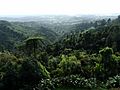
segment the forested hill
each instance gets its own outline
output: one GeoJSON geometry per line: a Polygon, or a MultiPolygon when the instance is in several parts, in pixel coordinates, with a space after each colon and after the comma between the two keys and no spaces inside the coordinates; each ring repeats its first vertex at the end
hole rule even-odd
{"type": "Polygon", "coordinates": [[[20,33],[16,31],[15,30],[11,23],[7,21],[0,21],[0,50],[12,50],[14,47],[16,42],[17,45],[18,41],[24,40],[23,39],[25,38],[23,34],[24,33],[20,33]]]}
{"type": "MultiPolygon", "coordinates": [[[[1,37],[0,35],[1,41],[0,50],[9,49],[9,50],[13,49],[23,41],[29,37],[40,36],[45,37],[48,43],[49,43],[57,41],[60,37],[64,37],[67,33],[68,35],[71,31],[74,32],[70,34],[76,34],[74,33],[76,32],[83,31],[92,28],[100,27],[100,25],[98,24],[102,23],[101,27],[105,23],[107,23],[104,21],[109,19],[109,17],[105,17],[89,16],[43,16],[39,17],[35,17],[11,18],[2,18],[0,19],[4,19],[0,21],[1,25],[0,23],[1,37]],[[4,21],[4,20],[8,20],[9,21],[4,21]],[[101,19],[104,18],[106,19],[101,19]],[[99,21],[94,21],[97,20],[99,21]],[[10,21],[12,22],[7,22],[10,21]]],[[[117,20],[112,21],[115,23],[116,23],[117,20]]],[[[110,17],[113,19],[116,17],[110,17]]],[[[71,36],[73,37],[75,35],[71,36]]],[[[67,45],[64,46],[67,47],[67,45]]],[[[74,40],[69,40],[72,41],[74,40]]],[[[79,43],[78,41],[77,43],[79,43]]]]}
{"type": "Polygon", "coordinates": [[[40,36],[40,37],[44,37],[47,41],[49,43],[51,43],[57,39],[58,35],[56,33],[49,29],[42,26],[40,27],[41,26],[37,27],[33,27],[29,26],[31,24],[26,25],[22,23],[16,23],[18,22],[14,23],[2,20],[0,22],[0,51],[6,50],[10,50],[10,51],[15,49],[16,46],[20,46],[18,45],[24,42],[23,41],[29,37],[40,36]]]}
{"type": "MultiPolygon", "coordinates": [[[[72,25],[64,26],[66,31],[60,36],[60,32],[55,31],[59,29],[54,29],[50,28],[50,27],[40,23],[36,22],[16,22],[0,21],[0,49],[1,47],[0,56],[0,90],[82,90],[107,90],[113,88],[120,88],[120,15],[115,19],[110,18],[90,21],[78,23],[74,24],[71,28],[72,25]],[[68,26],[70,28],[72,29],[68,30],[68,26]],[[18,48],[14,50],[15,46],[18,48]]],[[[53,24],[50,26],[54,27],[53,24]]],[[[60,26],[63,27],[59,24],[60,26]]]]}
{"type": "Polygon", "coordinates": [[[17,31],[21,32],[21,34],[22,32],[25,36],[30,37],[34,36],[32,37],[37,36],[35,37],[39,36],[43,37],[47,40],[49,41],[47,42],[53,43],[53,38],[55,42],[58,38],[60,36],[55,32],[50,29],[50,28],[43,25],[36,24],[38,23],[36,22],[11,22],[14,27],[16,30],[17,31]]]}
{"type": "MultiPolygon", "coordinates": [[[[17,46],[23,42],[23,41],[29,37],[40,36],[44,37],[47,41],[48,43],[52,43],[56,41],[66,33],[69,33],[71,31],[79,31],[87,29],[94,26],[92,22],[91,24],[91,21],[95,21],[95,20],[103,18],[103,17],[91,16],[42,16],[38,17],[26,17],[14,18],[0,17],[1,21],[0,22],[0,50],[12,50],[17,46]]],[[[105,18],[109,18],[107,17],[105,17],[105,18]]],[[[114,18],[116,17],[111,17],[114,18]]]]}
{"type": "MultiPolygon", "coordinates": [[[[82,51],[86,50],[89,53],[99,53],[99,51],[100,49],[108,46],[109,47],[114,48],[112,49],[116,52],[120,52],[120,16],[118,16],[118,18],[113,20],[109,19],[106,20],[104,19],[96,21],[91,24],[92,23],[84,23],[84,25],[80,24],[77,27],[80,29],[76,29],[76,30],[66,34],[57,42],[53,45],[54,50],[53,48],[51,51],[56,55],[58,55],[62,53],[71,52],[74,50],[84,50],[82,51]],[[57,51],[57,53],[54,53],[55,52],[57,51]],[[90,28],[91,27],[93,28],[90,28]]],[[[49,49],[50,51],[50,48],[49,49]]]]}
{"type": "Polygon", "coordinates": [[[104,16],[88,15],[79,15],[75,16],[59,15],[43,15],[39,16],[28,16],[24,17],[26,16],[16,17],[18,16],[14,17],[0,17],[1,20],[6,20],[10,22],[12,22],[18,25],[19,23],[21,26],[21,23],[24,27],[24,25],[26,26],[33,27],[37,28],[36,27],[44,26],[43,27],[50,29],[55,32],[60,36],[64,35],[64,34],[69,32],[73,30],[73,32],[76,28],[77,25],[78,27],[77,26],[78,30],[80,27],[84,27],[86,25],[83,23],[90,23],[92,21],[100,20],[105,19],[112,18],[110,19],[114,19],[118,16],[104,16]],[[81,24],[82,23],[84,24],[81,24]]]}

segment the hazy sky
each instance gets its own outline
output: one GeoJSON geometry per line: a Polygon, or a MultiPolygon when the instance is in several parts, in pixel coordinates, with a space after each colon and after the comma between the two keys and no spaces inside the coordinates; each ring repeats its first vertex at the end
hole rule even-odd
{"type": "Polygon", "coordinates": [[[38,15],[45,14],[43,15],[54,14],[58,15],[61,14],[71,15],[82,14],[96,14],[103,15],[101,14],[107,15],[113,13],[120,13],[120,0],[0,0],[0,15],[30,15],[38,15]]]}

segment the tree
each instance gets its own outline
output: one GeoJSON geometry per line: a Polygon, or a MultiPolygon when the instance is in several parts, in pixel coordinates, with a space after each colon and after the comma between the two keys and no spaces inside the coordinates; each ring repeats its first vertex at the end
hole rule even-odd
{"type": "Polygon", "coordinates": [[[111,22],[111,19],[109,18],[107,21],[108,26],[111,22]]]}
{"type": "Polygon", "coordinates": [[[104,26],[106,24],[106,20],[104,19],[102,20],[101,21],[101,26],[104,26]]]}
{"type": "Polygon", "coordinates": [[[118,17],[118,22],[120,22],[120,14],[118,17]]]}
{"type": "Polygon", "coordinates": [[[61,58],[62,59],[58,66],[59,66],[59,69],[62,70],[63,74],[63,76],[73,74],[77,74],[81,72],[81,65],[80,61],[77,60],[76,56],[72,55],[73,56],[62,55],[61,58]]]}
{"type": "Polygon", "coordinates": [[[37,48],[38,50],[42,50],[44,44],[45,45],[44,41],[43,43],[43,39],[45,38],[39,37],[30,37],[32,38],[28,38],[25,42],[27,43],[25,44],[28,54],[29,55],[33,54],[34,57],[36,57],[37,48]]]}
{"type": "Polygon", "coordinates": [[[113,64],[112,59],[113,49],[108,47],[105,48],[101,50],[100,49],[100,53],[102,57],[102,61],[104,70],[103,74],[105,75],[104,78],[105,79],[106,79],[110,76],[111,76],[113,71],[111,71],[112,69],[112,62],[113,64]]]}
{"type": "MultiPolygon", "coordinates": [[[[37,61],[31,60],[27,59],[29,60],[25,60],[22,64],[19,72],[19,78],[21,86],[21,88],[32,88],[36,87],[37,84],[39,84],[40,80],[44,79],[48,78],[46,79],[50,78],[50,74],[49,73],[46,69],[41,63],[37,61]]],[[[26,89],[29,90],[31,89],[26,89]]]]}
{"type": "Polygon", "coordinates": [[[100,53],[102,56],[102,60],[104,64],[104,68],[106,68],[112,58],[113,49],[108,47],[105,48],[101,50],[100,49],[100,53]]]}
{"type": "Polygon", "coordinates": [[[18,82],[18,75],[17,72],[18,74],[18,69],[19,63],[18,65],[18,60],[14,55],[9,53],[10,52],[3,52],[5,53],[0,53],[0,90],[18,90],[19,85],[18,82]]]}

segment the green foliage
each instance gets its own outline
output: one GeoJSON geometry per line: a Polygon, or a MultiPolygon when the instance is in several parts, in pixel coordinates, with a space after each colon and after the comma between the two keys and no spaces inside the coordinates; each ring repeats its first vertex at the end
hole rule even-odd
{"type": "Polygon", "coordinates": [[[39,82],[41,80],[44,78],[50,78],[50,74],[49,73],[46,69],[40,62],[33,60],[21,60],[16,57],[12,54],[11,54],[8,52],[3,52],[5,53],[0,53],[0,89],[3,90],[9,89],[12,90],[24,89],[26,90],[27,89],[32,90],[32,88],[36,87],[36,86],[39,82]]]}
{"type": "Polygon", "coordinates": [[[108,65],[111,63],[112,59],[112,55],[113,51],[112,48],[107,47],[105,48],[101,50],[100,49],[100,53],[102,56],[102,61],[104,65],[105,70],[107,68],[107,64],[108,65]]]}
{"type": "Polygon", "coordinates": [[[32,88],[36,86],[39,82],[41,80],[44,78],[50,78],[50,77],[49,73],[41,63],[37,61],[31,60],[27,60],[23,62],[19,73],[20,77],[19,75],[22,87],[31,86],[32,88]]]}
{"type": "Polygon", "coordinates": [[[71,75],[69,76],[57,78],[54,78],[52,81],[55,87],[72,87],[77,88],[75,87],[80,88],[85,88],[83,89],[87,88],[85,89],[96,88],[97,86],[97,82],[95,78],[93,78],[85,79],[85,78],[78,75],[71,75]]]}
{"type": "Polygon", "coordinates": [[[113,77],[109,77],[109,79],[107,81],[106,86],[109,88],[119,88],[120,86],[120,76],[118,75],[117,75],[113,77]]]}
{"type": "Polygon", "coordinates": [[[37,56],[38,61],[40,61],[42,65],[45,65],[43,66],[48,67],[49,56],[48,55],[46,52],[40,52],[37,56]]]}
{"type": "Polygon", "coordinates": [[[78,69],[80,69],[80,63],[75,56],[68,56],[62,55],[61,57],[61,61],[58,66],[63,72],[63,77],[65,75],[76,74],[78,69]]]}
{"type": "Polygon", "coordinates": [[[102,50],[100,50],[100,54],[104,57],[102,58],[107,58],[104,56],[108,56],[106,55],[111,56],[113,52],[112,48],[107,47],[102,50]]]}
{"type": "Polygon", "coordinates": [[[55,88],[52,81],[49,79],[44,79],[40,81],[40,85],[39,83],[37,87],[38,89],[39,90],[55,90],[55,88]]]}
{"type": "Polygon", "coordinates": [[[1,90],[12,89],[10,90],[14,89],[18,89],[18,87],[19,87],[17,83],[18,83],[17,78],[18,80],[18,72],[19,68],[18,59],[13,55],[8,52],[4,53],[6,52],[2,53],[0,53],[0,88],[1,90]]]}
{"type": "MultiPolygon", "coordinates": [[[[5,52],[0,52],[0,90],[9,90],[7,89],[14,90],[52,90],[58,88],[65,87],[78,88],[91,89],[96,88],[94,89],[103,88],[115,88],[120,87],[120,46],[119,48],[120,42],[119,38],[120,34],[120,17],[116,18],[118,19],[113,20],[107,19],[109,20],[102,19],[104,20],[99,20],[94,22],[86,23],[82,23],[75,26],[78,30],[69,32],[71,33],[64,34],[56,43],[56,34],[47,28],[49,27],[44,27],[40,26],[35,23],[31,22],[25,22],[21,23],[17,22],[12,23],[12,24],[6,21],[0,21],[0,50],[5,52]],[[27,37],[31,37],[25,40],[24,44],[19,44],[22,40],[27,37]],[[17,44],[20,49],[13,49],[17,44]],[[9,49],[14,51],[12,52],[4,51],[4,49],[6,50],[9,49]],[[83,31],[78,31],[80,30],[87,29],[83,31]],[[50,42],[55,42],[51,45],[50,42]],[[35,24],[35,26],[31,25],[35,24]]],[[[74,27],[70,28],[73,29],[74,27]]]]}
{"type": "Polygon", "coordinates": [[[41,23],[37,22],[11,22],[16,31],[23,34],[24,36],[29,37],[37,37],[35,36],[40,37],[41,37],[41,36],[46,38],[49,43],[53,43],[54,42],[53,39],[56,40],[57,40],[59,36],[59,35],[55,33],[57,32],[52,31],[51,28],[50,28],[45,25],[38,25],[41,23]]]}
{"type": "Polygon", "coordinates": [[[108,76],[113,76],[117,74],[118,74],[118,68],[119,66],[118,65],[119,59],[117,59],[118,57],[114,55],[112,55],[113,53],[113,49],[111,48],[105,47],[107,48],[105,48],[101,50],[100,51],[100,52],[102,56],[102,60],[103,66],[105,73],[104,71],[105,77],[104,79],[110,77],[108,76]],[[114,73],[113,71],[114,69],[114,73]]]}
{"type": "Polygon", "coordinates": [[[56,57],[53,57],[49,59],[48,63],[48,67],[51,72],[51,74],[53,70],[57,70],[55,69],[57,68],[59,63],[60,63],[60,59],[56,57]]]}
{"type": "Polygon", "coordinates": [[[1,46],[0,51],[9,50],[13,51],[15,49],[15,45],[19,43],[17,42],[19,42],[24,39],[24,36],[20,33],[16,32],[12,26],[12,24],[10,22],[6,21],[0,20],[0,48],[1,46]]]}
{"type": "Polygon", "coordinates": [[[27,52],[28,54],[29,55],[33,54],[34,57],[36,57],[37,49],[41,50],[40,49],[42,48],[43,44],[44,44],[42,40],[44,39],[41,37],[31,37],[33,38],[29,38],[25,41],[26,45],[25,43],[26,50],[29,52],[27,52]]]}

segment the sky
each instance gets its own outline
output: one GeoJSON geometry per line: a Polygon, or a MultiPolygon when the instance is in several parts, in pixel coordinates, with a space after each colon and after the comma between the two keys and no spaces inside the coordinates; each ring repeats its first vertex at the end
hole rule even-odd
{"type": "Polygon", "coordinates": [[[109,15],[113,14],[120,13],[120,0],[0,0],[0,16],[4,16],[17,15],[78,15],[85,14],[89,15],[87,14],[104,15],[109,15]]]}

